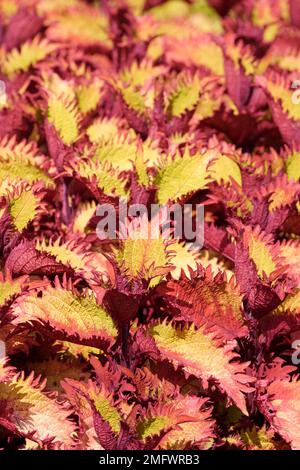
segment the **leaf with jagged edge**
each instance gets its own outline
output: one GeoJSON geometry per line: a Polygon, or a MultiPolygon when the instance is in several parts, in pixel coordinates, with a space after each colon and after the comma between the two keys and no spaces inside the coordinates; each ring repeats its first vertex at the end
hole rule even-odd
{"type": "Polygon", "coordinates": [[[156,447],[158,449],[184,449],[188,446],[196,446],[201,449],[205,448],[212,442],[214,435],[214,422],[211,416],[211,408],[206,407],[207,399],[196,397],[191,397],[179,395],[172,400],[156,405],[150,405],[145,415],[137,421],[137,429],[139,438],[146,442],[153,437],[162,435],[160,440],[156,447]]]}
{"type": "Polygon", "coordinates": [[[85,383],[91,376],[87,364],[82,361],[78,358],[73,357],[70,355],[66,357],[61,357],[57,356],[40,361],[34,360],[27,361],[27,370],[39,375],[47,380],[46,390],[52,392],[57,392],[60,397],[63,393],[63,390],[61,386],[61,381],[67,378],[70,379],[77,379],[85,383]]]}
{"type": "Polygon", "coordinates": [[[160,233],[153,237],[151,230],[151,224],[143,217],[136,223],[127,224],[127,228],[128,234],[122,242],[121,247],[115,251],[116,259],[119,265],[125,272],[128,277],[132,279],[141,277],[147,280],[151,280],[150,285],[153,287],[160,279],[153,279],[170,271],[169,255],[166,241],[160,233]]]}
{"type": "Polygon", "coordinates": [[[100,8],[93,8],[80,3],[76,8],[61,12],[59,11],[52,13],[48,21],[49,25],[46,32],[46,36],[51,40],[55,40],[71,42],[85,46],[90,46],[101,45],[101,43],[108,47],[111,47],[111,41],[108,34],[107,27],[107,17],[101,13],[100,8]]]}
{"type": "Polygon", "coordinates": [[[229,44],[226,48],[226,53],[227,57],[231,59],[234,65],[234,66],[238,71],[241,65],[246,75],[253,75],[256,69],[256,65],[254,61],[254,58],[251,52],[251,49],[246,47],[243,43],[239,42],[240,43],[233,43],[229,44]]]}
{"type": "Polygon", "coordinates": [[[283,264],[288,266],[288,271],[291,276],[296,280],[297,287],[300,287],[300,240],[290,240],[282,242],[279,248],[279,255],[282,260],[283,264]]]}
{"type": "Polygon", "coordinates": [[[137,146],[135,141],[131,142],[130,140],[122,138],[116,137],[107,142],[103,145],[101,144],[96,147],[93,159],[95,161],[104,162],[108,162],[114,168],[120,171],[132,171],[133,167],[132,162],[135,160],[137,151],[137,146]]]}
{"type": "Polygon", "coordinates": [[[7,304],[14,297],[17,295],[21,294],[23,287],[25,283],[26,277],[21,277],[17,279],[12,279],[6,280],[0,279],[0,308],[7,304]]]}
{"type": "Polygon", "coordinates": [[[53,398],[51,398],[44,393],[45,382],[41,383],[39,378],[34,378],[33,374],[26,378],[21,374],[17,374],[7,381],[0,383],[0,393],[4,420],[8,423],[8,428],[12,427],[15,433],[25,436],[29,434],[33,434],[33,439],[40,441],[51,441],[51,445],[57,445],[64,449],[69,449],[76,445],[74,439],[76,431],[76,425],[69,419],[72,411],[60,404],[53,398]]]}
{"type": "Polygon", "coordinates": [[[62,79],[57,73],[49,72],[42,70],[41,74],[43,82],[43,88],[49,95],[58,97],[63,96],[67,99],[71,101],[75,100],[76,96],[74,84],[70,81],[62,79]]]}
{"type": "Polygon", "coordinates": [[[76,211],[76,212],[73,223],[72,231],[76,233],[79,233],[84,234],[87,226],[90,220],[93,216],[95,213],[97,205],[94,201],[90,201],[92,202],[84,202],[79,205],[76,211]]]}
{"type": "Polygon", "coordinates": [[[276,443],[274,437],[274,433],[271,429],[267,429],[265,425],[260,428],[258,428],[254,425],[251,427],[240,430],[240,434],[236,434],[226,438],[226,442],[231,445],[233,445],[238,448],[242,448],[244,450],[277,450],[276,443]]]}
{"type": "Polygon", "coordinates": [[[57,132],[64,143],[64,144],[69,145],[73,144],[79,137],[79,133],[80,115],[78,110],[77,105],[75,100],[73,101],[62,95],[61,97],[51,96],[48,101],[48,105],[47,116],[49,121],[54,127],[57,132]]]}
{"type": "Polygon", "coordinates": [[[283,111],[287,114],[289,118],[295,121],[300,121],[300,107],[294,105],[292,98],[292,94],[290,90],[282,83],[276,83],[270,80],[266,81],[266,87],[273,100],[281,105],[283,111]]]}
{"type": "MultiPolygon", "coordinates": [[[[93,412],[91,408],[91,403],[92,403],[96,411],[108,425],[113,434],[119,434],[121,427],[121,416],[111,394],[106,391],[103,385],[100,389],[94,382],[90,381],[85,384],[75,380],[67,379],[61,383],[69,400],[79,417],[79,425],[81,441],[90,449],[95,440],[99,446],[99,440],[97,439],[95,430],[93,424],[93,412]]],[[[103,449],[103,448],[100,441],[100,448],[103,449]]]]}
{"type": "Polygon", "coordinates": [[[33,187],[27,186],[21,186],[15,191],[9,201],[9,212],[12,218],[14,227],[20,232],[27,227],[30,222],[35,219],[41,207],[41,201],[43,194],[36,192],[33,187]]]}
{"type": "Polygon", "coordinates": [[[9,137],[8,136],[1,139],[0,144],[0,154],[1,160],[8,161],[16,156],[21,157],[29,161],[33,164],[35,163],[35,158],[37,155],[38,150],[34,142],[28,142],[25,140],[18,142],[16,136],[9,137]]]}
{"type": "MultiPolygon", "coordinates": [[[[101,142],[108,142],[112,139],[117,135],[124,124],[121,120],[115,117],[109,118],[111,119],[105,118],[101,119],[101,118],[94,120],[92,124],[87,128],[87,134],[91,143],[95,144],[99,144],[101,142]]],[[[134,138],[134,132],[131,128],[128,132],[133,134],[134,138]]]]}
{"type": "Polygon", "coordinates": [[[231,278],[234,274],[234,272],[230,265],[226,263],[226,262],[222,257],[218,258],[216,254],[216,253],[213,252],[208,250],[202,249],[199,253],[199,261],[201,265],[205,268],[211,267],[210,268],[211,270],[213,275],[219,274],[217,273],[221,271],[221,272],[226,273],[228,279],[232,279],[231,278]]]}
{"type": "Polygon", "coordinates": [[[214,97],[208,92],[204,92],[204,93],[200,95],[200,98],[195,110],[194,115],[194,119],[197,118],[202,120],[203,119],[211,118],[220,107],[222,102],[221,98],[214,97]]]}
{"type": "Polygon", "coordinates": [[[211,164],[209,169],[211,177],[219,184],[221,184],[222,180],[226,183],[230,183],[232,178],[240,186],[242,186],[242,177],[240,168],[238,164],[234,159],[227,155],[221,154],[211,164]]]}
{"type": "Polygon", "coordinates": [[[52,242],[47,242],[43,239],[40,241],[38,240],[35,245],[36,250],[42,253],[46,253],[54,257],[56,261],[72,268],[75,272],[75,273],[80,275],[93,286],[93,276],[94,272],[101,276],[104,282],[108,282],[112,275],[113,269],[106,257],[102,253],[89,251],[85,245],[76,244],[76,242],[72,241],[63,243],[58,239],[52,242]]]}
{"type": "Polygon", "coordinates": [[[155,66],[150,60],[145,60],[140,63],[134,62],[128,67],[121,71],[120,75],[120,79],[127,84],[134,88],[141,87],[152,80],[161,75],[164,70],[164,66],[155,66]]]}
{"type": "Polygon", "coordinates": [[[195,250],[193,250],[185,244],[181,243],[177,241],[171,245],[170,250],[170,264],[176,268],[170,272],[173,279],[179,280],[181,276],[182,270],[186,276],[189,276],[189,268],[196,270],[198,254],[195,250]]]}
{"type": "MultiPolygon", "coordinates": [[[[234,275],[229,276],[218,269],[214,274],[210,263],[203,273],[190,270],[189,274],[182,275],[178,280],[168,280],[156,289],[158,293],[166,304],[166,310],[173,313],[175,319],[180,321],[193,322],[197,327],[203,324],[212,329],[225,341],[247,336],[248,332],[243,313],[242,302],[243,298],[241,294],[234,275]]],[[[172,251],[173,244],[169,247],[172,251]]]]}
{"type": "Polygon", "coordinates": [[[209,70],[213,74],[221,77],[224,76],[224,72],[223,57],[221,47],[213,41],[207,36],[197,34],[199,35],[191,36],[184,38],[167,38],[166,54],[168,61],[172,63],[173,61],[185,64],[187,66],[194,65],[198,67],[204,67],[209,70]]]}
{"type": "Polygon", "coordinates": [[[84,114],[86,114],[96,109],[98,104],[101,97],[101,82],[95,80],[94,82],[88,85],[80,85],[76,90],[76,95],[77,97],[79,110],[84,114]]]}
{"type": "Polygon", "coordinates": [[[285,164],[286,168],[286,172],[289,180],[293,180],[297,181],[300,180],[300,152],[295,151],[289,155],[287,159],[285,164]]]}
{"type": "Polygon", "coordinates": [[[264,272],[268,278],[278,267],[277,261],[278,255],[277,256],[278,249],[274,248],[273,240],[271,235],[266,234],[260,230],[259,226],[257,226],[253,229],[248,226],[245,229],[243,236],[243,243],[247,250],[250,258],[254,263],[259,277],[263,278],[263,274],[264,272]]]}
{"type": "Polygon", "coordinates": [[[144,159],[144,152],[142,151],[138,151],[136,157],[134,164],[135,172],[136,170],[137,180],[139,184],[147,188],[150,184],[150,177],[147,171],[147,165],[144,159]]]}
{"type": "Polygon", "coordinates": [[[300,450],[300,404],[299,400],[300,388],[300,383],[295,376],[291,381],[287,373],[291,372],[292,367],[287,366],[281,368],[277,365],[280,369],[277,373],[275,366],[274,370],[269,369],[267,373],[267,379],[269,383],[267,387],[267,402],[264,406],[273,413],[268,413],[273,429],[277,431],[291,446],[293,450],[300,450]],[[286,369],[286,376],[283,374],[286,369]]]}
{"type": "Polygon", "coordinates": [[[260,61],[257,68],[257,74],[263,74],[268,68],[268,67],[276,65],[280,67],[281,70],[292,71],[300,71],[300,57],[299,52],[296,48],[290,47],[286,47],[282,48],[282,45],[279,41],[279,44],[275,44],[271,46],[268,52],[260,61]]]}
{"type": "Polygon", "coordinates": [[[93,295],[88,295],[80,297],[70,290],[62,288],[57,279],[55,287],[49,286],[42,291],[42,297],[38,297],[32,293],[19,297],[13,306],[12,311],[15,317],[12,323],[17,325],[22,324],[35,324],[38,329],[40,326],[43,332],[51,334],[51,332],[55,334],[56,339],[64,339],[76,343],[90,345],[104,349],[108,348],[116,339],[118,331],[112,318],[103,308],[97,304],[93,295]]]}
{"type": "Polygon", "coordinates": [[[300,314],[300,288],[296,288],[292,293],[288,294],[282,303],[275,309],[269,314],[273,316],[284,315],[285,315],[286,318],[288,315],[297,316],[300,314]]]}
{"type": "Polygon", "coordinates": [[[188,75],[183,74],[182,76],[177,76],[175,84],[172,83],[170,92],[168,93],[166,107],[168,111],[172,116],[179,117],[185,113],[185,112],[193,110],[196,106],[198,102],[201,89],[201,82],[198,76],[191,77],[188,75]]]}
{"type": "Polygon", "coordinates": [[[119,178],[117,171],[108,164],[109,163],[98,161],[90,161],[86,163],[82,162],[75,166],[74,167],[76,173],[80,178],[92,181],[94,177],[98,188],[102,189],[106,194],[115,195],[121,197],[127,197],[127,192],[125,189],[125,181],[119,178]]]}
{"type": "Polygon", "coordinates": [[[46,186],[53,186],[53,182],[47,174],[41,169],[36,166],[32,165],[31,162],[17,155],[13,155],[15,156],[8,161],[2,160],[0,155],[0,178],[4,178],[8,176],[13,180],[18,182],[22,180],[26,181],[29,183],[33,183],[38,181],[42,181],[46,186]]]}
{"type": "Polygon", "coordinates": [[[88,361],[92,355],[98,356],[104,353],[101,349],[90,346],[86,346],[73,343],[66,341],[57,341],[54,343],[54,347],[57,348],[57,353],[59,357],[63,357],[74,359],[79,359],[83,358],[86,361],[88,361]]]}
{"type": "Polygon", "coordinates": [[[46,39],[42,39],[38,36],[33,39],[21,45],[20,50],[16,48],[9,53],[5,57],[2,51],[0,60],[2,67],[2,69],[7,76],[11,78],[14,74],[21,71],[25,72],[28,71],[31,66],[33,66],[43,59],[48,55],[57,49],[57,45],[53,43],[49,43],[46,39]]]}
{"type": "Polygon", "coordinates": [[[139,114],[144,114],[147,108],[146,105],[146,98],[142,95],[141,91],[139,91],[135,90],[132,86],[123,86],[119,85],[118,90],[127,106],[135,111],[139,114]]]}
{"type": "Polygon", "coordinates": [[[290,207],[297,202],[300,194],[300,184],[293,181],[289,181],[286,175],[276,177],[270,184],[264,186],[260,192],[261,196],[268,195],[269,208],[269,212],[272,213],[281,208],[285,207],[290,207]]]}
{"type": "Polygon", "coordinates": [[[0,141],[0,179],[5,179],[9,178],[10,182],[15,180],[19,182],[22,180],[32,183],[38,181],[42,181],[47,186],[53,186],[53,181],[42,169],[37,166],[38,160],[37,152],[33,144],[25,141],[17,143],[15,137],[10,138],[5,138],[0,141]]]}
{"type": "Polygon", "coordinates": [[[234,343],[227,344],[226,348],[221,348],[215,334],[208,332],[202,327],[196,330],[194,325],[177,329],[169,323],[164,322],[152,326],[147,330],[149,335],[153,338],[158,349],[162,360],[167,360],[171,362],[175,368],[181,367],[187,375],[195,375],[198,379],[202,379],[204,387],[208,387],[208,380],[213,379],[217,382],[221,390],[227,393],[228,397],[239,407],[244,414],[248,415],[246,407],[245,397],[242,392],[248,393],[254,389],[248,385],[256,379],[246,374],[246,369],[249,363],[232,362],[232,360],[239,358],[238,354],[233,351],[234,343]]]}
{"type": "Polygon", "coordinates": [[[5,350],[8,357],[12,357],[13,355],[22,353],[23,354],[28,355],[31,348],[39,346],[39,341],[38,343],[36,332],[32,331],[28,329],[19,329],[13,325],[9,323],[4,324],[2,323],[0,331],[0,343],[3,342],[5,346],[5,350]]]}
{"type": "Polygon", "coordinates": [[[214,157],[213,152],[207,152],[203,154],[197,154],[191,157],[188,151],[186,151],[182,158],[178,153],[173,160],[159,171],[154,181],[157,187],[157,200],[159,204],[165,204],[170,201],[175,201],[189,194],[206,188],[210,180],[210,176],[208,168],[214,157]]]}

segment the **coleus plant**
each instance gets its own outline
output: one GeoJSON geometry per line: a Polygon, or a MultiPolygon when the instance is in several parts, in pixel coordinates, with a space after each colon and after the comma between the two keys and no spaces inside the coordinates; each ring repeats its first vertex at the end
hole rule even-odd
{"type": "Polygon", "coordinates": [[[184,449],[267,450],[300,449],[300,381],[293,346],[300,334],[300,104],[297,80],[300,70],[300,21],[297,0],[205,1],[109,0],[98,2],[75,0],[0,0],[1,41],[0,58],[1,81],[0,114],[0,340],[4,354],[0,361],[0,448],[5,449],[94,449],[117,450],[184,449]],[[204,204],[204,248],[191,250],[184,238],[100,240],[96,234],[98,204],[110,204],[116,208],[125,197],[129,204],[204,204]]]}

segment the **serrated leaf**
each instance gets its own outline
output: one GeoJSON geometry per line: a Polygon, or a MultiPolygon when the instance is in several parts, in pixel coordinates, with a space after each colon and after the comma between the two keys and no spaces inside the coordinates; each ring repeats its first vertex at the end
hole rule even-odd
{"type": "Polygon", "coordinates": [[[293,152],[292,154],[288,156],[286,163],[286,172],[288,176],[289,180],[293,180],[298,181],[300,178],[300,153],[298,152],[293,152]]]}
{"type": "Polygon", "coordinates": [[[268,277],[274,272],[277,266],[273,254],[272,246],[270,237],[267,236],[259,232],[258,228],[253,231],[249,228],[246,228],[244,235],[244,242],[248,249],[250,259],[254,262],[259,276],[262,277],[264,272],[268,277]]]}
{"type": "Polygon", "coordinates": [[[151,231],[151,224],[148,225],[144,220],[140,220],[140,225],[134,226],[128,226],[128,236],[123,242],[120,250],[116,251],[116,258],[119,264],[125,271],[127,276],[131,278],[142,277],[149,280],[169,270],[166,242],[160,234],[156,237],[152,238],[151,231]]]}
{"type": "Polygon", "coordinates": [[[183,157],[178,156],[168,165],[160,170],[155,179],[155,183],[158,187],[157,194],[157,199],[159,204],[165,204],[170,201],[175,201],[188,194],[206,188],[209,181],[208,165],[212,159],[212,155],[208,152],[205,154],[198,154],[194,156],[191,156],[186,152],[183,157]],[[183,177],[183,175],[188,175],[187,177],[183,177]]]}
{"type": "Polygon", "coordinates": [[[76,94],[78,101],[79,110],[84,114],[86,114],[96,109],[101,96],[100,84],[96,82],[89,85],[82,85],[76,90],[76,94]]]}
{"type": "Polygon", "coordinates": [[[216,380],[219,386],[237,405],[242,410],[244,414],[248,414],[246,409],[245,398],[242,392],[246,393],[252,390],[248,385],[256,379],[247,375],[245,371],[247,364],[233,363],[232,359],[237,358],[237,354],[234,353],[230,347],[226,351],[218,346],[212,333],[205,333],[203,327],[196,330],[193,326],[189,328],[185,327],[177,330],[170,324],[157,324],[149,328],[148,332],[153,338],[162,358],[170,361],[176,367],[180,366],[187,374],[194,375],[205,382],[213,378],[216,380]]]}
{"type": "Polygon", "coordinates": [[[205,407],[206,399],[195,397],[184,397],[180,395],[174,400],[154,407],[150,407],[145,417],[137,422],[137,429],[139,437],[145,441],[150,438],[161,435],[162,436],[157,447],[161,449],[185,449],[187,445],[195,445],[199,448],[204,448],[214,435],[213,428],[214,422],[211,418],[211,409],[205,407]]]}
{"type": "Polygon", "coordinates": [[[170,96],[168,98],[168,110],[172,116],[178,117],[187,111],[192,110],[196,106],[199,99],[200,87],[200,81],[196,77],[191,80],[182,80],[178,79],[177,84],[175,90],[171,92],[170,96]]]}
{"type": "Polygon", "coordinates": [[[40,204],[40,198],[35,195],[31,188],[24,188],[24,190],[21,190],[21,193],[11,200],[9,206],[9,211],[12,217],[15,228],[20,232],[27,227],[28,224],[34,219],[37,214],[38,209],[40,204]]]}
{"type": "Polygon", "coordinates": [[[18,278],[20,279],[12,280],[0,281],[0,307],[4,306],[4,305],[16,295],[21,293],[22,291],[23,284],[24,278],[18,278]]]}
{"type": "Polygon", "coordinates": [[[73,232],[75,232],[84,233],[87,226],[90,220],[95,213],[96,209],[96,204],[93,200],[92,202],[83,203],[79,205],[77,209],[73,224],[73,232]]]}
{"type": "Polygon", "coordinates": [[[78,343],[102,347],[107,347],[114,342],[117,335],[117,329],[113,320],[103,307],[98,305],[93,297],[78,297],[68,290],[64,289],[57,284],[56,287],[49,287],[43,291],[42,297],[37,297],[33,295],[25,295],[17,300],[19,301],[13,305],[13,310],[15,317],[14,324],[22,324],[35,322],[61,335],[64,339],[78,343]]]}
{"type": "Polygon", "coordinates": [[[67,145],[71,145],[78,139],[79,135],[79,122],[80,118],[75,101],[70,101],[65,98],[61,97],[51,97],[48,102],[48,116],[49,122],[53,124],[54,127],[58,133],[63,142],[67,145]]]}
{"type": "Polygon", "coordinates": [[[20,50],[14,49],[6,56],[4,60],[1,60],[4,73],[10,77],[16,73],[20,71],[28,71],[30,67],[35,65],[38,62],[42,60],[49,54],[54,51],[57,47],[57,45],[49,43],[46,39],[40,39],[38,36],[31,41],[25,43],[21,46],[20,50]]]}
{"type": "Polygon", "coordinates": [[[32,375],[25,379],[21,376],[16,376],[7,382],[0,383],[0,391],[2,406],[4,410],[4,417],[19,433],[24,434],[35,433],[37,438],[42,441],[51,440],[53,444],[57,444],[66,449],[70,448],[76,444],[72,437],[76,430],[76,426],[69,419],[71,412],[65,409],[57,403],[55,399],[50,398],[42,391],[43,387],[32,375]]]}
{"type": "Polygon", "coordinates": [[[273,380],[268,387],[269,404],[267,405],[273,410],[272,419],[272,423],[277,432],[290,444],[293,450],[300,450],[300,405],[299,400],[300,386],[300,382],[294,379],[290,382],[282,380],[273,380]]]}
{"type": "Polygon", "coordinates": [[[211,267],[208,267],[203,274],[197,275],[195,272],[190,275],[191,279],[182,275],[178,281],[169,280],[158,288],[158,292],[163,298],[168,310],[171,310],[175,318],[187,322],[192,322],[197,326],[205,325],[211,328],[217,333],[219,337],[229,340],[239,337],[247,336],[248,331],[243,314],[242,301],[242,296],[240,292],[234,275],[228,280],[229,276],[218,271],[214,276],[211,267]]]}

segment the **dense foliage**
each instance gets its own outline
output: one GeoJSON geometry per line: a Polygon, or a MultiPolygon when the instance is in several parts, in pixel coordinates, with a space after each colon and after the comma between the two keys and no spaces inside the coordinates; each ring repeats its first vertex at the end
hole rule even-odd
{"type": "Polygon", "coordinates": [[[109,0],[98,2],[75,0],[0,0],[0,81],[0,340],[6,355],[0,361],[0,447],[6,449],[300,449],[300,384],[294,346],[300,336],[300,135],[300,11],[297,0],[189,0],[109,0]],[[100,240],[96,233],[98,204],[108,203],[117,208],[121,197],[131,203],[205,205],[205,237],[203,249],[189,249],[185,239],[148,239],[100,240]]]}

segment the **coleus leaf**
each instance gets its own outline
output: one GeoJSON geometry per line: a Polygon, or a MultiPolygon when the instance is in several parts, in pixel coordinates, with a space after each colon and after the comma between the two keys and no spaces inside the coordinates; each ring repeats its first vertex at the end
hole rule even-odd
{"type": "Polygon", "coordinates": [[[295,279],[297,287],[300,287],[300,272],[299,268],[300,256],[300,242],[297,240],[291,240],[281,243],[279,250],[279,255],[283,263],[288,266],[289,272],[291,276],[295,279]]]}
{"type": "Polygon", "coordinates": [[[106,163],[98,162],[94,162],[92,161],[87,163],[82,163],[79,165],[75,166],[75,177],[82,180],[88,187],[93,183],[99,188],[107,194],[116,195],[120,197],[126,197],[127,193],[125,189],[125,182],[119,176],[117,172],[106,163]]]}
{"type": "Polygon", "coordinates": [[[56,281],[55,287],[48,286],[43,292],[42,297],[37,297],[31,293],[20,297],[13,307],[13,313],[15,317],[13,321],[15,325],[30,323],[41,327],[42,331],[52,333],[63,339],[77,343],[82,344],[90,345],[102,348],[106,348],[113,344],[117,336],[118,332],[113,320],[103,307],[98,306],[93,296],[79,297],[69,290],[65,289],[56,281]]]}
{"type": "Polygon", "coordinates": [[[26,8],[24,8],[19,10],[11,17],[4,36],[4,43],[7,49],[10,50],[22,44],[28,40],[32,39],[40,30],[43,24],[42,18],[37,15],[36,12],[26,8]]]}
{"type": "Polygon", "coordinates": [[[202,379],[206,385],[210,379],[214,379],[222,390],[227,393],[230,399],[234,401],[244,414],[248,414],[243,393],[251,392],[252,388],[248,385],[256,380],[245,373],[247,365],[231,361],[239,356],[233,352],[233,344],[223,349],[219,346],[214,334],[205,331],[203,327],[196,330],[194,326],[177,329],[170,324],[164,323],[154,325],[148,329],[148,333],[154,340],[162,359],[168,359],[176,368],[181,366],[187,375],[195,375],[198,379],[202,379]]]}
{"type": "Polygon", "coordinates": [[[43,239],[41,242],[37,241],[35,247],[38,252],[42,253],[46,253],[54,257],[57,262],[69,266],[77,273],[81,275],[89,282],[93,285],[93,273],[95,272],[98,276],[102,276],[105,281],[107,282],[114,277],[114,274],[112,266],[105,256],[98,252],[87,251],[87,247],[84,245],[77,244],[71,241],[70,242],[62,243],[59,239],[51,243],[46,243],[43,239]]]}
{"type": "Polygon", "coordinates": [[[0,282],[0,308],[2,307],[10,301],[17,295],[19,295],[22,291],[23,287],[25,283],[26,277],[22,277],[15,280],[9,279],[3,280],[3,278],[0,282]]]}
{"type": "Polygon", "coordinates": [[[157,435],[161,437],[157,446],[157,448],[179,449],[183,449],[187,446],[194,445],[201,449],[209,447],[209,443],[214,435],[213,425],[215,424],[211,418],[211,409],[205,406],[207,401],[206,399],[195,397],[184,397],[179,395],[176,399],[175,403],[169,402],[155,406],[150,406],[145,415],[137,423],[138,436],[145,441],[149,440],[157,435]]]}
{"type": "Polygon", "coordinates": [[[71,411],[59,404],[54,398],[50,398],[43,390],[45,387],[45,383],[40,383],[39,378],[34,378],[33,374],[26,378],[23,375],[17,374],[8,379],[4,379],[0,384],[2,418],[0,418],[2,426],[7,427],[8,430],[23,436],[31,434],[36,441],[61,448],[70,449],[75,446],[75,442],[73,438],[76,432],[76,426],[69,419],[71,411]]]}
{"type": "Polygon", "coordinates": [[[186,152],[183,157],[177,155],[173,161],[160,170],[155,180],[155,184],[157,185],[157,199],[159,204],[165,204],[170,201],[175,201],[189,194],[207,187],[209,180],[208,166],[214,157],[210,152],[191,156],[186,152]],[[191,175],[189,179],[182,179],[182,174],[185,173],[191,175]]]}
{"type": "Polygon", "coordinates": [[[162,296],[163,301],[166,305],[166,309],[170,309],[176,320],[183,320],[189,322],[193,322],[196,326],[200,326],[205,322],[209,327],[214,329],[221,337],[228,340],[240,337],[246,336],[248,330],[243,316],[242,301],[242,296],[237,285],[236,280],[233,275],[229,281],[226,275],[219,271],[214,277],[210,265],[204,272],[197,275],[197,271],[190,270],[190,279],[186,276],[182,275],[178,281],[168,281],[157,287],[157,291],[158,295],[162,296]]]}
{"type": "Polygon", "coordinates": [[[114,117],[109,119],[101,119],[99,118],[93,121],[93,123],[89,126],[87,130],[87,134],[91,143],[96,144],[103,142],[109,142],[118,132],[121,128],[122,121],[114,117]]]}
{"type": "Polygon", "coordinates": [[[12,249],[7,258],[5,264],[5,270],[12,276],[27,274],[53,274],[62,273],[68,271],[68,268],[60,263],[55,261],[55,259],[49,255],[44,253],[40,253],[36,250],[33,242],[23,240],[12,249]]]}
{"type": "Polygon", "coordinates": [[[48,105],[48,112],[47,116],[49,121],[53,125],[63,142],[67,145],[71,145],[78,139],[79,135],[79,125],[80,117],[79,112],[77,108],[76,102],[68,99],[63,96],[59,97],[54,96],[49,98],[48,105]]]}
{"type": "Polygon", "coordinates": [[[96,203],[93,201],[89,202],[85,202],[80,204],[77,209],[76,212],[73,223],[72,229],[74,233],[85,233],[85,231],[91,219],[94,215],[96,211],[96,203]]]}
{"type": "Polygon", "coordinates": [[[10,138],[5,138],[0,141],[0,175],[1,179],[7,178],[8,174],[10,179],[19,181],[24,180],[30,183],[38,181],[44,182],[45,186],[52,186],[53,183],[50,177],[45,173],[43,169],[39,168],[37,162],[37,153],[34,145],[25,141],[17,143],[15,137],[10,138]]]}
{"type": "Polygon", "coordinates": [[[176,78],[176,84],[173,90],[172,88],[168,94],[167,101],[167,109],[171,114],[173,116],[177,117],[190,110],[194,109],[199,99],[200,90],[201,84],[199,79],[197,76],[191,77],[183,75],[182,77],[178,76],[176,78]]]}
{"type": "Polygon", "coordinates": [[[274,438],[274,432],[270,429],[266,429],[266,425],[258,429],[254,426],[251,428],[242,429],[240,433],[230,437],[226,440],[230,445],[234,445],[238,448],[243,449],[244,447],[248,450],[276,450],[276,442],[274,438]]]}
{"type": "Polygon", "coordinates": [[[4,72],[7,76],[11,78],[14,74],[20,71],[28,71],[30,67],[35,65],[38,62],[42,60],[49,54],[56,50],[57,46],[56,44],[50,43],[45,39],[41,39],[38,35],[34,39],[23,44],[20,48],[20,50],[14,48],[4,59],[2,53],[2,59],[0,59],[2,63],[2,67],[4,72]]]}
{"type": "Polygon", "coordinates": [[[107,19],[105,15],[98,10],[100,9],[91,8],[86,5],[79,4],[66,15],[64,11],[54,11],[49,19],[50,24],[47,30],[47,37],[52,40],[67,41],[75,41],[83,45],[89,46],[98,45],[100,41],[109,48],[111,44],[108,34],[107,27],[107,19]]]}
{"type": "Polygon", "coordinates": [[[13,194],[9,199],[9,212],[12,218],[14,227],[20,232],[27,227],[30,222],[35,219],[38,213],[41,208],[41,201],[43,197],[43,193],[39,189],[39,187],[32,187],[23,185],[18,187],[17,187],[13,194]]]}
{"type": "Polygon", "coordinates": [[[299,416],[299,399],[298,401],[300,383],[296,377],[290,380],[289,374],[294,368],[290,366],[282,367],[281,363],[277,361],[272,368],[267,369],[266,374],[265,383],[262,383],[262,392],[266,387],[266,395],[261,395],[260,408],[268,417],[268,419],[273,428],[277,432],[291,445],[292,449],[296,450],[300,448],[299,437],[299,429],[300,423],[299,416]]]}
{"type": "Polygon", "coordinates": [[[120,250],[116,250],[116,259],[119,265],[125,272],[128,277],[132,279],[140,277],[149,280],[167,273],[171,269],[168,258],[167,247],[167,242],[160,233],[157,237],[151,237],[151,224],[143,216],[136,225],[135,221],[127,226],[129,235],[122,243],[120,250]]]}
{"type": "Polygon", "coordinates": [[[84,114],[86,114],[96,109],[101,97],[101,91],[100,89],[101,85],[101,81],[95,81],[88,85],[83,85],[79,86],[76,90],[76,95],[77,97],[79,110],[84,114]]]}
{"type": "Polygon", "coordinates": [[[121,430],[121,424],[122,418],[120,413],[115,406],[112,395],[103,388],[101,389],[90,381],[86,385],[71,379],[67,379],[62,384],[68,398],[73,406],[77,411],[80,418],[80,430],[82,441],[86,443],[89,448],[94,441],[99,444],[101,449],[112,449],[117,447],[117,436],[121,430]]]}
{"type": "Polygon", "coordinates": [[[286,279],[285,275],[286,267],[281,260],[279,254],[279,246],[272,243],[273,239],[271,235],[265,233],[257,226],[253,229],[247,225],[242,235],[242,241],[239,241],[236,246],[235,263],[235,268],[238,282],[242,293],[246,295],[248,307],[255,315],[260,316],[265,314],[278,306],[283,299],[287,290],[290,288],[283,283],[280,283],[280,279],[286,279]]]}
{"type": "Polygon", "coordinates": [[[299,107],[294,105],[287,81],[287,80],[279,76],[275,75],[275,79],[271,80],[264,77],[257,78],[258,84],[266,91],[273,118],[280,131],[284,140],[291,145],[298,145],[300,141],[299,122],[298,122],[300,118],[299,107]]]}

